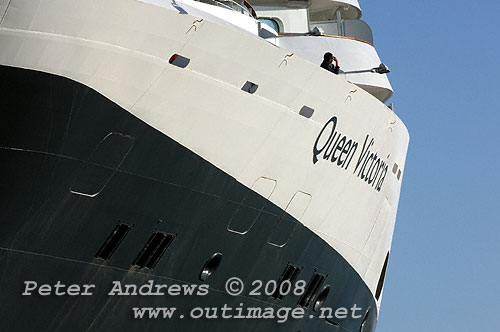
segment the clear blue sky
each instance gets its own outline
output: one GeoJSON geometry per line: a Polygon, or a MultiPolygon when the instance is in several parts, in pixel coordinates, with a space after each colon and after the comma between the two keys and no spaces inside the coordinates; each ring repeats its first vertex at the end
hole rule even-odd
{"type": "Polygon", "coordinates": [[[391,70],[389,77],[396,93],[392,100],[396,112],[406,124],[410,132],[410,141],[397,220],[377,332],[467,331],[488,332],[500,332],[500,237],[500,100],[500,2],[491,0],[479,1],[442,1],[359,0],[364,13],[363,18],[373,29],[375,46],[382,60],[391,70]]]}

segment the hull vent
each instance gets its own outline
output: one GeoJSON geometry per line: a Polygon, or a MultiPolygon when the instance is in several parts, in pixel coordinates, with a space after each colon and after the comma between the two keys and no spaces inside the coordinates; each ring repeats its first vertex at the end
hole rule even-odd
{"type": "Polygon", "coordinates": [[[104,260],[110,259],[113,254],[126,236],[131,228],[131,226],[123,224],[118,224],[111,233],[106,240],[95,256],[96,258],[100,258],[104,260]]]}
{"type": "Polygon", "coordinates": [[[325,275],[314,273],[313,277],[311,279],[308,284],[304,293],[300,299],[299,300],[298,305],[305,308],[309,308],[315,296],[315,295],[321,286],[324,281],[326,277],[325,275]]]}
{"type": "Polygon", "coordinates": [[[279,279],[277,289],[271,297],[275,299],[282,300],[290,291],[292,286],[300,272],[302,268],[288,264],[279,279]]]}
{"type": "Polygon", "coordinates": [[[153,269],[157,264],[165,252],[172,242],[175,237],[174,235],[158,232],[154,232],[145,246],[132,265],[140,268],[144,268],[153,269]]]}

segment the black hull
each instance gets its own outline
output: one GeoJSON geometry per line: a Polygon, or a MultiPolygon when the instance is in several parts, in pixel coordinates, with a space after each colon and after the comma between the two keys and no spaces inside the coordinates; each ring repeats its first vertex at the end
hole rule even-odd
{"type": "Polygon", "coordinates": [[[327,275],[315,295],[327,284],[331,289],[324,306],[333,308],[359,306],[363,314],[369,309],[363,331],[374,331],[376,322],[376,305],[369,289],[352,267],[324,241],[278,207],[241,184],[223,171],[143,122],[90,88],[65,78],[29,70],[0,66],[0,263],[0,284],[1,290],[0,317],[1,331],[212,331],[216,332],[243,331],[359,331],[363,318],[323,319],[312,308],[306,309],[306,318],[277,323],[275,319],[197,319],[176,317],[171,319],[133,319],[131,307],[175,307],[186,316],[193,307],[237,307],[241,302],[246,307],[296,307],[300,297],[290,294],[280,301],[265,295],[232,297],[224,291],[226,280],[235,276],[244,280],[248,288],[253,280],[277,280],[289,263],[302,268],[298,278],[309,281],[315,271],[327,275]],[[209,257],[217,251],[223,255],[219,268],[205,283],[211,287],[208,296],[107,296],[113,281],[141,285],[151,280],[161,284],[204,284],[199,278],[200,271],[209,257]],[[22,296],[25,280],[51,284],[96,284],[93,296],[22,296]],[[131,266],[155,229],[176,236],[153,270],[131,266]],[[118,222],[133,226],[109,260],[94,257],[118,222]],[[293,230],[292,236],[283,248],[271,245],[267,241],[277,225],[282,229],[293,230]],[[250,229],[245,235],[226,230],[231,217],[250,229]]]}

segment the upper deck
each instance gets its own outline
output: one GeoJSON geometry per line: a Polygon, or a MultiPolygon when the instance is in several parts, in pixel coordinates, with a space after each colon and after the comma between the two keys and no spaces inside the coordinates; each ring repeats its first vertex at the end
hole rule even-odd
{"type": "MultiPolygon", "coordinates": [[[[218,22],[222,24],[230,24],[233,28],[244,30],[265,39],[279,47],[319,65],[322,61],[324,53],[331,52],[338,58],[341,69],[341,76],[365,90],[381,101],[386,102],[393,95],[393,89],[385,73],[379,74],[369,70],[378,67],[382,62],[374,47],[372,32],[368,24],[361,20],[362,12],[357,0],[331,1],[327,0],[254,0],[250,2],[246,0],[178,0],[177,4],[188,5],[199,10],[198,15],[218,22]]],[[[160,0],[145,0],[150,3],[160,0]]]]}
{"type": "Polygon", "coordinates": [[[387,101],[393,95],[393,90],[386,75],[375,73],[369,70],[380,65],[381,61],[374,47],[372,32],[368,24],[360,19],[362,12],[357,0],[332,1],[324,0],[311,1],[293,0],[284,1],[254,0],[253,4],[260,21],[271,27],[262,36],[276,45],[319,65],[322,61],[324,53],[331,52],[338,58],[341,69],[341,75],[351,82],[356,84],[383,102],[387,101]]]}
{"type": "Polygon", "coordinates": [[[343,19],[360,19],[362,15],[362,10],[357,0],[344,0],[340,1],[326,0],[253,0],[251,2],[253,6],[260,7],[264,6],[277,7],[286,7],[290,9],[307,9],[313,20],[322,20],[330,16],[332,12],[336,12],[337,8],[342,8],[343,12],[343,19]]]}

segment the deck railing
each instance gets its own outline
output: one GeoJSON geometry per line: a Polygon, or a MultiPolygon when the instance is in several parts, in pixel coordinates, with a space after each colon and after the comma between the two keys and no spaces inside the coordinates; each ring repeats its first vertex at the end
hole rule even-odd
{"type": "Polygon", "coordinates": [[[341,27],[342,27],[339,32],[339,25],[337,21],[310,21],[310,29],[316,27],[320,28],[324,31],[325,35],[330,35],[346,37],[351,38],[358,40],[364,41],[372,45],[373,45],[373,38],[371,28],[364,21],[360,20],[342,20],[341,27]]]}
{"type": "Polygon", "coordinates": [[[245,14],[256,19],[257,17],[256,13],[254,9],[248,1],[244,0],[195,0],[197,1],[213,5],[245,14]]]}

